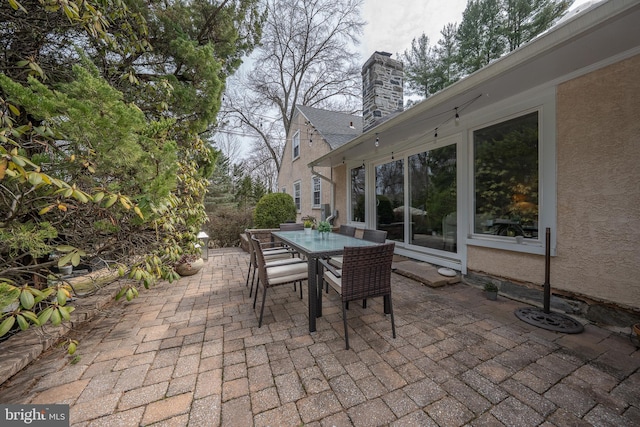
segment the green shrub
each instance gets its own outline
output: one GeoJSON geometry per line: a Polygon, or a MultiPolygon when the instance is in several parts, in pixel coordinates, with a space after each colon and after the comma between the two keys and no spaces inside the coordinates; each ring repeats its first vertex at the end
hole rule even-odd
{"type": "Polygon", "coordinates": [[[210,237],[210,241],[214,247],[236,247],[240,245],[240,234],[244,233],[244,229],[252,227],[251,211],[245,212],[245,210],[234,206],[227,206],[223,205],[218,207],[212,212],[208,213],[209,221],[204,225],[205,230],[210,237]]]}
{"type": "Polygon", "coordinates": [[[289,221],[295,221],[296,217],[296,209],[294,201],[291,195],[284,193],[269,193],[262,197],[257,204],[253,214],[254,222],[254,227],[259,228],[278,228],[280,224],[289,221]]]}

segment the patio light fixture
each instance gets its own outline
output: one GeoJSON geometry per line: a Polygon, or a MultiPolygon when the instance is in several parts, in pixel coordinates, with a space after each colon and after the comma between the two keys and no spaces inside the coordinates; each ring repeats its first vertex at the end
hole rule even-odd
{"type": "Polygon", "coordinates": [[[203,231],[200,231],[196,236],[199,241],[199,247],[204,248],[203,253],[203,258],[208,259],[208,245],[209,237],[207,233],[203,231]],[[204,255],[206,252],[206,256],[204,255]]]}

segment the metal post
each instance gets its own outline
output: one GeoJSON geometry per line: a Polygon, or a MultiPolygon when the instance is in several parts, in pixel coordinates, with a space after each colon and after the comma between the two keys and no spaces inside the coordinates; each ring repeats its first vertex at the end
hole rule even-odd
{"type": "Polygon", "coordinates": [[[544,313],[550,313],[550,229],[548,226],[545,233],[546,242],[545,247],[545,271],[544,294],[544,313]]]}

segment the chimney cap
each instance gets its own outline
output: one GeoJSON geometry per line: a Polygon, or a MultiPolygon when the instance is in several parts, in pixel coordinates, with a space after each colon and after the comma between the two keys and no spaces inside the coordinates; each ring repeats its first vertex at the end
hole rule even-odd
{"type": "Polygon", "coordinates": [[[375,51],[376,54],[378,54],[382,56],[391,57],[392,54],[387,52],[381,51],[375,51]]]}

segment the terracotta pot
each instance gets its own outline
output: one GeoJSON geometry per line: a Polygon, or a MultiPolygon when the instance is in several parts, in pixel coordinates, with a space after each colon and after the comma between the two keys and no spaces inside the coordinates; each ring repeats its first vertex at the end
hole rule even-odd
{"type": "Polygon", "coordinates": [[[198,259],[192,262],[187,262],[176,265],[175,270],[180,276],[188,276],[196,274],[204,265],[204,261],[202,258],[198,258],[198,259]]]}

